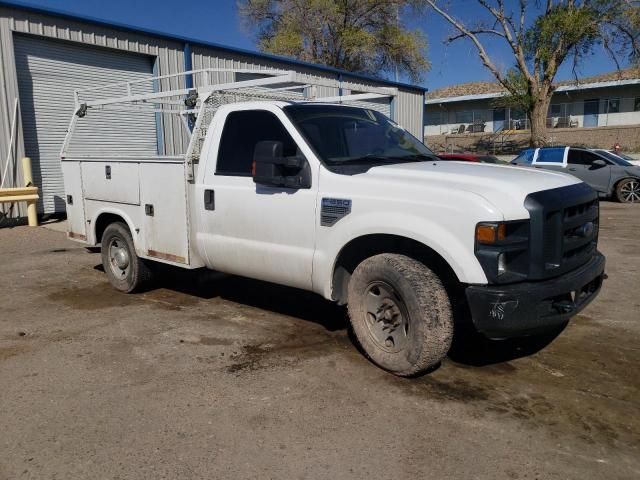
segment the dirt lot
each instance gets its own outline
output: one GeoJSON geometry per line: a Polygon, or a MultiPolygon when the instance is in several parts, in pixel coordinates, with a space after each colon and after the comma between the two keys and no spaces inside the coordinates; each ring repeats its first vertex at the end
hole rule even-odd
{"type": "Polygon", "coordinates": [[[430,375],[410,380],[396,378],[371,365],[349,342],[343,310],[310,294],[245,279],[211,275],[175,275],[162,287],[144,294],[126,296],[111,289],[99,267],[100,257],[50,229],[22,227],[0,231],[0,478],[118,479],[245,478],[622,479],[640,479],[640,220],[640,207],[603,203],[601,248],[608,258],[608,279],[599,298],[546,347],[542,342],[483,342],[478,349],[467,345],[430,375]]]}

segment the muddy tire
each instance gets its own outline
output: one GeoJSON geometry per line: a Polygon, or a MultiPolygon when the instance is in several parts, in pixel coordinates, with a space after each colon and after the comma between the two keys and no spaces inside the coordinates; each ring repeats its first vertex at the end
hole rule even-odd
{"type": "Polygon", "coordinates": [[[348,310],[354,333],[363,350],[373,362],[382,368],[400,376],[416,376],[433,368],[445,357],[450,348],[453,335],[453,315],[448,295],[438,276],[423,264],[406,256],[397,254],[381,254],[366,259],[355,270],[350,280],[348,290],[348,310]]]}
{"type": "Polygon", "coordinates": [[[101,256],[104,270],[110,282],[117,290],[128,293],[140,290],[149,285],[153,277],[151,269],[145,262],[137,256],[132,238],[128,228],[124,223],[116,222],[108,225],[103,234],[101,242],[101,256]]]}
{"type": "Polygon", "coordinates": [[[615,197],[618,202],[623,203],[640,203],[640,179],[634,178],[628,178],[619,182],[616,187],[615,192],[615,197]]]}

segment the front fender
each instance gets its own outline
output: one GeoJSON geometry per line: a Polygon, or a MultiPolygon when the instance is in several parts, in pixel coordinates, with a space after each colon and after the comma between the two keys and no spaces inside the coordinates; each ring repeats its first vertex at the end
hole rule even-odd
{"type": "Polygon", "coordinates": [[[430,248],[437,253],[447,262],[461,282],[483,284],[488,281],[474,254],[474,240],[475,222],[459,222],[457,231],[451,230],[441,223],[423,216],[395,211],[374,211],[353,216],[347,216],[331,227],[320,227],[318,246],[315,252],[313,270],[313,290],[327,298],[331,299],[333,272],[341,250],[350,242],[362,236],[374,234],[386,234],[400,236],[414,240],[430,248]]]}

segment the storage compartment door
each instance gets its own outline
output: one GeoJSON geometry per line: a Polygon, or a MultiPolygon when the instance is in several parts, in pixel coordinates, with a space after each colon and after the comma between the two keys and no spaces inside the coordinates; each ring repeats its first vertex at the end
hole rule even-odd
{"type": "Polygon", "coordinates": [[[62,170],[65,180],[65,193],[68,233],[68,237],[80,240],[86,240],[86,220],[82,187],[81,166],[81,162],[74,162],[66,161],[62,163],[62,170]]]}
{"type": "Polygon", "coordinates": [[[140,193],[139,164],[132,162],[113,162],[87,161],[83,162],[82,173],[84,184],[84,191],[86,199],[91,200],[97,200],[137,205],[140,205],[140,193]]]}
{"type": "Polygon", "coordinates": [[[143,232],[146,248],[146,255],[153,258],[179,264],[189,264],[188,247],[189,232],[184,164],[168,163],[142,163],[140,167],[141,189],[141,206],[144,210],[143,232]]]}

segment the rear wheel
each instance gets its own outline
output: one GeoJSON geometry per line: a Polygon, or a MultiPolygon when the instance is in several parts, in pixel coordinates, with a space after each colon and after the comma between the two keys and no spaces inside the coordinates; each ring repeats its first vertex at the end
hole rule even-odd
{"type": "Polygon", "coordinates": [[[620,181],[616,188],[616,198],[619,202],[624,203],[640,203],[640,179],[630,178],[620,181]]]}
{"type": "Polygon", "coordinates": [[[108,225],[103,234],[101,242],[101,249],[103,268],[111,284],[118,290],[129,293],[142,288],[152,280],[152,271],[144,261],[137,256],[132,238],[129,230],[125,224],[120,222],[116,222],[108,225]]]}
{"type": "Polygon", "coordinates": [[[439,363],[446,355],[451,345],[453,333],[453,318],[448,295],[439,278],[423,264],[407,256],[396,254],[381,254],[366,259],[355,270],[349,283],[348,296],[348,309],[354,332],[362,348],[372,361],[381,367],[399,376],[412,376],[425,372],[439,363]]]}

